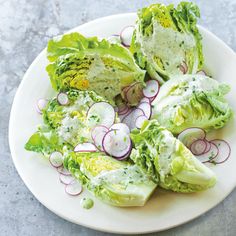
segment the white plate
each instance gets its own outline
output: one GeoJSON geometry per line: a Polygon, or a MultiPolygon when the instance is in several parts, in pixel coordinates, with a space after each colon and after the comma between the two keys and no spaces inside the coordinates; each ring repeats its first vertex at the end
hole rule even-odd
{"type": "MultiPolygon", "coordinates": [[[[45,49],[35,60],[26,73],[16,94],[12,108],[10,122],[9,135],[9,139],[12,156],[15,166],[26,185],[38,200],[49,209],[65,219],[78,224],[102,231],[121,233],[143,233],[164,230],[182,224],[199,216],[215,206],[220,202],[232,191],[236,184],[236,129],[235,120],[228,123],[227,126],[220,130],[213,136],[222,137],[230,143],[232,150],[231,158],[224,164],[211,167],[217,173],[218,181],[214,188],[201,193],[191,194],[180,194],[159,190],[154,195],[144,207],[122,208],[111,207],[102,203],[95,199],[95,206],[90,210],[85,210],[80,207],[80,198],[90,194],[85,191],[80,197],[71,197],[64,193],[64,189],[63,185],[59,183],[58,174],[45,159],[41,158],[41,156],[24,150],[24,145],[32,133],[36,130],[36,126],[42,122],[41,118],[35,111],[35,107],[36,101],[40,98],[51,97],[53,93],[45,68],[47,64],[45,49]]],[[[226,82],[231,85],[232,89],[228,97],[232,107],[236,112],[236,102],[235,98],[236,90],[235,82],[236,68],[236,57],[233,51],[220,40],[200,26],[200,30],[203,36],[203,43],[206,66],[214,77],[218,80],[226,82]]],[[[107,37],[115,33],[119,33],[124,26],[134,24],[136,16],[135,13],[128,14],[116,15],[98,19],[73,29],[73,31],[77,31],[88,36],[96,35],[102,37],[107,37]]]]}

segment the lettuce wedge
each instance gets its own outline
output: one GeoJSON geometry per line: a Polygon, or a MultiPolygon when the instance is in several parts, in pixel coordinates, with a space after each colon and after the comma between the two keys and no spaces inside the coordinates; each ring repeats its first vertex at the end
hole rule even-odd
{"type": "Polygon", "coordinates": [[[100,41],[97,37],[93,37],[87,38],[78,33],[72,33],[49,41],[47,50],[48,58],[51,63],[47,66],[47,71],[49,75],[51,82],[53,88],[58,91],[63,91],[72,88],[83,90],[95,91],[99,95],[103,96],[111,102],[118,95],[122,93],[122,88],[138,82],[143,86],[145,71],[139,68],[136,64],[129,50],[118,44],[112,44],[104,39],[100,41]]]}
{"type": "Polygon", "coordinates": [[[155,183],[147,178],[135,165],[131,165],[130,163],[116,160],[102,153],[77,153],[71,152],[64,158],[64,165],[86,188],[100,200],[108,204],[121,207],[138,206],[143,206],[149,198],[156,187],[155,183]]]}
{"type": "Polygon", "coordinates": [[[134,147],[131,153],[131,158],[140,169],[144,173],[163,188],[178,192],[188,193],[193,192],[202,191],[214,186],[216,182],[216,177],[214,173],[197,159],[192,154],[186,147],[167,130],[159,125],[159,123],[155,120],[145,122],[140,130],[134,130],[131,134],[131,138],[134,144],[134,147]]]}
{"type": "Polygon", "coordinates": [[[196,25],[197,19],[200,15],[199,8],[194,3],[188,2],[182,2],[175,8],[173,4],[168,5],[160,4],[154,4],[142,9],[138,13],[138,18],[132,40],[131,51],[133,54],[136,61],[141,68],[146,69],[149,75],[161,83],[163,83],[169,79],[171,75],[175,74],[190,73],[195,73],[202,67],[203,63],[201,36],[196,25]]]}
{"type": "Polygon", "coordinates": [[[225,95],[229,92],[230,88],[228,85],[219,83],[219,82],[209,77],[201,75],[182,75],[178,76],[174,76],[162,86],[158,95],[153,104],[153,118],[157,119],[161,125],[165,127],[174,134],[177,134],[187,128],[194,127],[199,127],[207,131],[223,127],[229,120],[232,116],[233,112],[225,98],[225,95]]]}

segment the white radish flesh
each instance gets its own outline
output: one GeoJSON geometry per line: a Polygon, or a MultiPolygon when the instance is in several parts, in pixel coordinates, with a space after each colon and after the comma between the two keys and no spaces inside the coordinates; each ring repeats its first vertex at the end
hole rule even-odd
{"type": "Polygon", "coordinates": [[[95,123],[95,125],[103,125],[107,127],[109,127],[114,123],[115,119],[115,111],[114,109],[109,103],[105,102],[96,102],[98,103],[94,103],[89,109],[87,115],[87,119],[91,122],[95,123]]]}
{"type": "Polygon", "coordinates": [[[70,184],[71,182],[75,180],[75,178],[71,175],[66,175],[60,174],[59,178],[61,183],[62,183],[66,185],[70,184]]]}
{"type": "Polygon", "coordinates": [[[135,121],[135,124],[138,129],[140,129],[145,121],[149,120],[148,119],[145,115],[140,115],[142,116],[137,117],[135,121]]]}
{"type": "Polygon", "coordinates": [[[57,170],[60,174],[67,175],[71,175],[71,173],[65,168],[63,167],[65,166],[61,166],[57,168],[57,170]]]}
{"type": "Polygon", "coordinates": [[[130,152],[132,143],[128,134],[120,130],[111,130],[107,132],[108,133],[104,136],[103,143],[103,148],[106,153],[111,156],[118,158],[124,157],[128,153],[130,152]]]}
{"type": "Polygon", "coordinates": [[[151,117],[152,109],[152,108],[150,104],[151,103],[143,102],[141,103],[136,107],[140,109],[144,112],[144,114],[148,119],[151,117]]]}
{"type": "Polygon", "coordinates": [[[62,166],[63,162],[63,154],[61,152],[57,151],[54,152],[50,154],[52,155],[50,155],[49,160],[52,165],[52,166],[57,168],[61,166],[62,166]]]}
{"type": "Polygon", "coordinates": [[[187,147],[191,147],[190,146],[195,140],[202,139],[202,140],[205,139],[206,135],[205,131],[203,129],[196,127],[192,127],[194,128],[188,128],[184,130],[179,134],[177,138],[187,147]]]}
{"type": "Polygon", "coordinates": [[[109,129],[107,127],[103,126],[96,126],[92,131],[92,138],[96,147],[101,151],[104,151],[102,145],[102,141],[105,135],[108,131],[109,129]]]}
{"type": "Polygon", "coordinates": [[[195,155],[200,155],[206,153],[207,146],[207,142],[204,140],[200,139],[195,141],[191,144],[190,148],[191,152],[195,155]]]}
{"type": "Polygon", "coordinates": [[[77,181],[76,180],[74,181],[69,184],[65,186],[65,192],[70,195],[72,196],[76,196],[80,194],[82,192],[82,188],[81,184],[77,181]]]}
{"type": "Polygon", "coordinates": [[[218,155],[219,151],[216,145],[212,143],[211,142],[211,146],[208,152],[201,154],[203,155],[198,155],[195,157],[203,163],[209,162],[213,161],[216,157],[218,155]]]}
{"type": "Polygon", "coordinates": [[[219,152],[217,156],[213,160],[213,161],[215,164],[219,164],[223,163],[229,158],[231,153],[231,149],[228,143],[224,140],[218,139],[214,139],[216,140],[211,140],[210,143],[215,144],[219,150],[219,152]]]}
{"type": "Polygon", "coordinates": [[[131,133],[130,132],[130,130],[128,126],[124,123],[115,123],[117,124],[113,124],[110,128],[111,131],[112,129],[115,130],[121,130],[127,134],[131,133]]]}
{"type": "Polygon", "coordinates": [[[48,101],[48,100],[42,98],[38,100],[37,104],[36,109],[38,113],[42,114],[42,110],[45,109],[46,105],[47,107],[48,101]]]}
{"type": "Polygon", "coordinates": [[[121,31],[120,35],[120,39],[123,45],[127,47],[129,47],[131,45],[132,37],[134,29],[134,26],[127,26],[121,31]]]}
{"type": "Polygon", "coordinates": [[[159,83],[155,80],[150,80],[146,82],[146,86],[143,90],[143,95],[148,98],[152,98],[156,96],[157,96],[157,95],[159,92],[160,87],[159,83]]]}
{"type": "Polygon", "coordinates": [[[69,98],[67,94],[62,92],[60,92],[57,96],[57,100],[59,104],[64,106],[69,104],[69,98]]]}
{"type": "Polygon", "coordinates": [[[74,152],[96,152],[97,150],[97,149],[94,144],[90,143],[82,143],[77,145],[76,145],[74,149],[74,152]]]}
{"type": "Polygon", "coordinates": [[[124,123],[128,126],[130,130],[134,130],[132,129],[136,128],[135,123],[136,118],[142,115],[145,115],[143,111],[144,110],[138,109],[140,108],[136,108],[134,109],[127,115],[122,119],[122,123],[124,123]]]}

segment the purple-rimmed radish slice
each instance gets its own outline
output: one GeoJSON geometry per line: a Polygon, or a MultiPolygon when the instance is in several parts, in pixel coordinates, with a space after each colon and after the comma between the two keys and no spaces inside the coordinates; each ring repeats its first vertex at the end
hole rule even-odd
{"type": "Polygon", "coordinates": [[[203,129],[196,127],[192,127],[194,128],[188,128],[182,131],[177,137],[186,147],[190,147],[191,144],[196,140],[203,139],[201,140],[205,139],[206,135],[205,131],[203,129]]]}
{"type": "Polygon", "coordinates": [[[140,129],[145,121],[149,119],[144,115],[140,115],[142,116],[137,117],[135,121],[135,124],[138,129],[140,129]]]}
{"type": "Polygon", "coordinates": [[[72,196],[76,196],[80,194],[82,191],[83,190],[81,184],[76,180],[75,180],[69,184],[65,186],[65,192],[70,195],[72,196]]]}
{"type": "Polygon", "coordinates": [[[205,140],[199,139],[200,140],[195,140],[190,146],[190,148],[191,152],[195,155],[201,155],[205,153],[206,153],[207,146],[207,142],[205,140]]]}
{"type": "Polygon", "coordinates": [[[113,107],[109,103],[105,102],[96,102],[98,103],[94,103],[89,109],[87,113],[87,118],[89,122],[95,123],[98,125],[103,125],[107,127],[109,127],[114,123],[115,119],[115,111],[113,107]]]}
{"type": "Polygon", "coordinates": [[[108,131],[109,129],[107,127],[103,126],[98,126],[94,127],[91,133],[92,139],[95,145],[100,151],[104,151],[102,146],[102,142],[103,138],[108,131]]]}
{"type": "Polygon", "coordinates": [[[140,109],[145,113],[143,114],[149,119],[151,117],[152,109],[150,103],[144,102],[141,103],[136,107],[140,109]]]}
{"type": "Polygon", "coordinates": [[[61,93],[58,93],[57,98],[58,103],[63,106],[70,104],[69,103],[69,98],[67,94],[63,92],[59,92],[61,93]]]}
{"type": "Polygon", "coordinates": [[[94,139],[99,133],[104,132],[106,133],[109,129],[105,126],[101,125],[97,125],[99,126],[96,126],[92,129],[91,134],[92,139],[94,140],[94,139]]]}
{"type": "Polygon", "coordinates": [[[59,176],[60,182],[66,185],[70,184],[71,182],[75,180],[75,178],[71,175],[66,175],[60,174],[59,176]]]}
{"type": "Polygon", "coordinates": [[[130,149],[130,150],[127,154],[122,157],[116,158],[117,160],[122,161],[127,159],[130,155],[132,149],[130,149]]]}
{"type": "Polygon", "coordinates": [[[130,132],[130,130],[128,126],[124,123],[115,123],[117,124],[113,124],[110,128],[111,131],[112,129],[115,130],[121,130],[127,134],[131,133],[130,132]]]}
{"type": "Polygon", "coordinates": [[[53,151],[55,152],[52,152],[49,158],[49,160],[52,166],[57,168],[61,166],[62,166],[63,162],[63,155],[62,153],[58,151],[53,151]]]}
{"type": "Polygon", "coordinates": [[[122,115],[127,114],[130,110],[131,109],[127,106],[121,110],[118,110],[118,115],[122,115]]]}
{"type": "Polygon", "coordinates": [[[211,147],[211,143],[209,141],[205,139],[204,142],[205,140],[207,147],[206,145],[206,149],[204,153],[207,153],[210,149],[211,147]]]}
{"type": "Polygon", "coordinates": [[[134,26],[130,25],[131,26],[125,26],[127,27],[123,28],[120,34],[120,38],[121,42],[125,47],[129,47],[131,45],[132,37],[134,29],[134,26]]]}
{"type": "Polygon", "coordinates": [[[203,163],[210,162],[211,162],[216,158],[219,152],[219,150],[217,146],[213,143],[210,143],[210,147],[209,151],[204,153],[200,155],[198,155],[195,157],[203,163]]]}
{"type": "Polygon", "coordinates": [[[143,97],[140,101],[140,103],[147,102],[147,103],[151,103],[151,100],[149,98],[145,97],[143,97]]]}
{"type": "Polygon", "coordinates": [[[74,149],[74,152],[94,152],[98,151],[95,145],[91,143],[87,142],[85,143],[81,143],[76,145],[74,149]]]}
{"type": "Polygon", "coordinates": [[[103,142],[103,148],[104,150],[107,154],[116,158],[120,158],[123,157],[129,153],[131,149],[132,145],[131,140],[128,134],[120,130],[109,130],[104,137],[103,142]]]}
{"type": "Polygon", "coordinates": [[[138,104],[143,97],[143,87],[141,83],[140,82],[136,82],[131,85],[130,85],[129,89],[126,90],[125,95],[125,99],[130,105],[134,105],[138,104]]]}
{"type": "Polygon", "coordinates": [[[110,36],[106,39],[111,43],[114,44],[120,44],[121,42],[120,35],[116,34],[114,34],[110,36]]]}
{"type": "Polygon", "coordinates": [[[152,98],[156,96],[157,96],[158,92],[159,92],[160,86],[157,80],[150,80],[146,82],[146,86],[143,90],[143,95],[148,98],[152,98]]]}
{"type": "Polygon", "coordinates": [[[213,163],[214,162],[215,164],[219,164],[223,163],[230,157],[231,151],[230,145],[224,140],[219,139],[215,139],[210,141],[211,144],[215,144],[219,150],[219,152],[215,159],[214,157],[213,163]]]}
{"type": "Polygon", "coordinates": [[[145,115],[143,110],[140,109],[140,108],[136,108],[134,109],[122,119],[122,123],[124,123],[128,126],[130,130],[134,130],[132,129],[136,128],[135,123],[136,118],[142,115],[145,115]]]}
{"type": "Polygon", "coordinates": [[[49,100],[45,99],[42,98],[38,100],[36,105],[36,109],[39,114],[42,114],[42,110],[45,108],[48,103],[48,101],[49,100]]]}
{"type": "Polygon", "coordinates": [[[203,70],[201,70],[196,73],[197,74],[206,76],[207,75],[205,71],[203,70]]]}
{"type": "Polygon", "coordinates": [[[65,168],[63,167],[65,166],[61,166],[57,168],[57,170],[60,174],[64,175],[68,175],[67,176],[72,174],[65,168]]]}

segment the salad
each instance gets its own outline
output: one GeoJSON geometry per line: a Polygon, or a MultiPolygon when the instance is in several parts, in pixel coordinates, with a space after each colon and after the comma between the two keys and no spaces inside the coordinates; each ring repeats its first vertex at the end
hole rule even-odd
{"type": "MultiPolygon", "coordinates": [[[[196,24],[200,14],[198,7],[194,3],[182,2],[176,7],[172,5],[154,4],[139,11],[135,26],[126,26],[119,35],[113,35],[107,39],[89,38],[75,32],[52,39],[48,42],[47,55],[49,63],[46,68],[53,88],[57,92],[57,96],[52,98],[40,98],[36,105],[37,111],[42,117],[42,122],[25,144],[25,150],[41,153],[58,172],[60,180],[65,186],[65,192],[76,197],[86,189],[95,197],[107,204],[120,207],[143,206],[158,187],[174,192],[189,193],[207,190],[218,183],[212,167],[225,162],[230,156],[230,145],[224,140],[208,138],[208,132],[224,127],[233,116],[233,112],[225,97],[231,88],[226,84],[220,83],[213,78],[203,69],[204,63],[201,36],[196,24]]],[[[88,210],[94,205],[92,199],[81,198],[81,205],[88,210]]]]}

